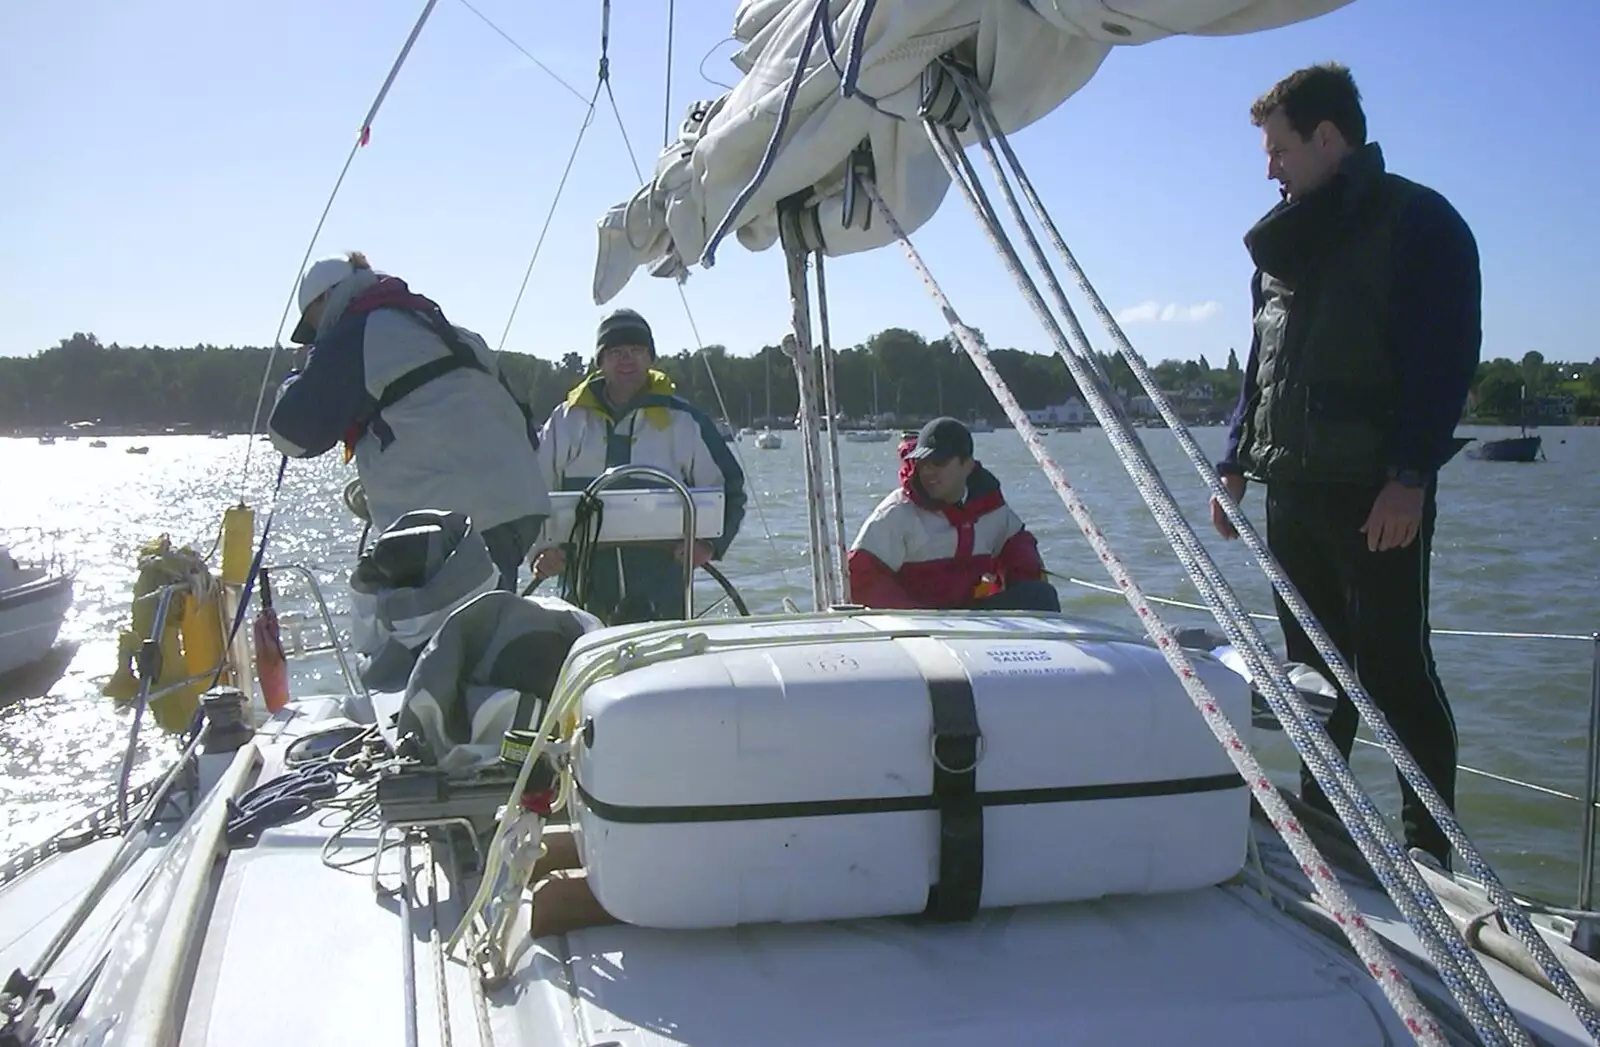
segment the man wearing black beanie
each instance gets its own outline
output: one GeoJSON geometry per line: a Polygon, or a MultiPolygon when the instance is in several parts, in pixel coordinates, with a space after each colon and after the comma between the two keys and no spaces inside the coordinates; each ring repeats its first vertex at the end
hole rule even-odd
{"type": "MultiPolygon", "coordinates": [[[[669,376],[652,367],[657,355],[650,324],[633,309],[619,309],[601,320],[596,337],[595,368],[552,413],[541,434],[540,463],[550,490],[581,491],[608,468],[628,464],[652,465],[674,475],[690,488],[721,487],[725,504],[722,536],[714,541],[696,542],[695,565],[722,557],[738,532],[746,504],[743,472],[711,418],[677,394],[669,376]]],[[[677,619],[685,617],[681,543],[673,542],[670,549],[638,543],[597,548],[579,590],[585,594],[585,608],[611,624],[635,621],[677,619]]],[[[567,550],[548,544],[534,551],[531,564],[537,579],[567,572],[567,550]]]]}

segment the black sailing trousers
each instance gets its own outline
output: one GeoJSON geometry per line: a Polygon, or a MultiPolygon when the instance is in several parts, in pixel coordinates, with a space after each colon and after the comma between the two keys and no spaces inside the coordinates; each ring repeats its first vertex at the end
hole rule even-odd
{"type": "MultiPolygon", "coordinates": [[[[1380,487],[1342,484],[1284,483],[1269,484],[1266,495],[1268,547],[1349,666],[1447,805],[1454,810],[1457,746],[1455,721],[1437,673],[1431,649],[1429,618],[1429,564],[1436,517],[1436,485],[1431,481],[1425,493],[1424,514],[1418,536],[1408,547],[1372,553],[1361,530],[1380,487]]],[[[1405,844],[1427,851],[1449,865],[1450,844],[1411,787],[1401,780],[1405,844]]],[[[1285,634],[1288,660],[1307,664],[1337,682],[1282,599],[1277,597],[1277,616],[1285,634]]],[[[1340,697],[1327,724],[1328,735],[1348,761],[1360,716],[1341,686],[1340,697]]],[[[1319,810],[1333,810],[1323,793],[1302,764],[1301,798],[1319,810]]]]}

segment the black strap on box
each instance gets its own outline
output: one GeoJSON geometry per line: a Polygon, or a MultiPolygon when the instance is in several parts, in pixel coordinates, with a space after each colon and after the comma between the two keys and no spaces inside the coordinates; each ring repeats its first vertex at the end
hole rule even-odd
{"type": "Polygon", "coordinates": [[[984,844],[983,806],[977,791],[976,772],[983,755],[984,743],[978,720],[972,683],[960,661],[944,645],[929,637],[900,641],[917,661],[927,684],[932,714],[933,799],[939,818],[938,877],[930,889],[924,915],[937,921],[954,922],[971,920],[978,911],[982,892],[984,844]]]}

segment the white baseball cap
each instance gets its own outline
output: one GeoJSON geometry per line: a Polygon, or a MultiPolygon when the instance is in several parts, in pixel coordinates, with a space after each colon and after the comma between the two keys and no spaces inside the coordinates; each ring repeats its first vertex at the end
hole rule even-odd
{"type": "Polygon", "coordinates": [[[318,260],[311,265],[303,275],[298,287],[297,297],[301,318],[291,336],[293,342],[304,345],[313,342],[316,333],[315,326],[306,321],[304,314],[310,305],[354,273],[357,268],[347,256],[337,256],[318,260]]]}

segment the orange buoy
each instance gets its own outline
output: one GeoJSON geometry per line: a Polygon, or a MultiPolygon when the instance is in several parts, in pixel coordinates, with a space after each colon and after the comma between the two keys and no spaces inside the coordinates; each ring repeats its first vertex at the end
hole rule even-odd
{"type": "Polygon", "coordinates": [[[260,573],[261,607],[253,622],[253,630],[257,678],[267,711],[274,714],[286,706],[289,700],[286,658],[281,643],[278,620],[272,602],[268,573],[264,570],[260,573]]]}

